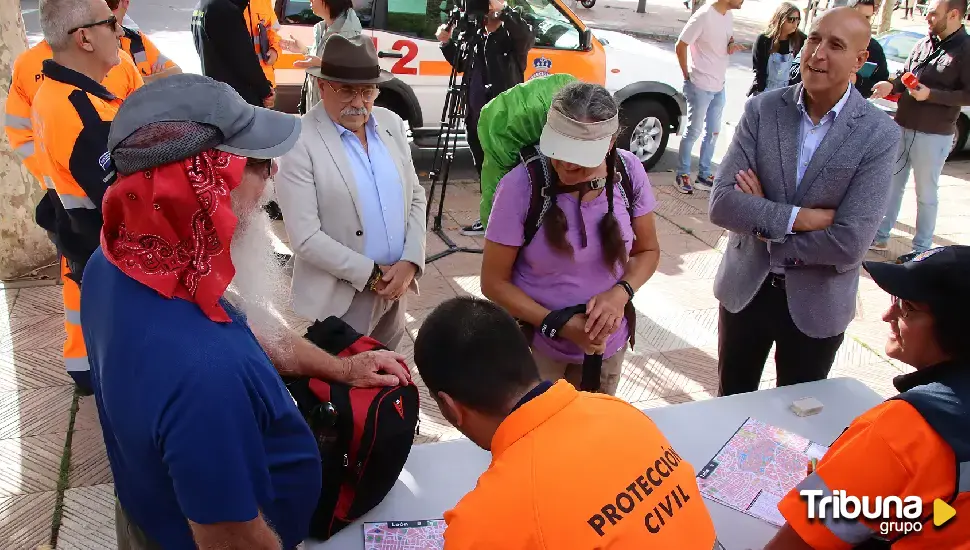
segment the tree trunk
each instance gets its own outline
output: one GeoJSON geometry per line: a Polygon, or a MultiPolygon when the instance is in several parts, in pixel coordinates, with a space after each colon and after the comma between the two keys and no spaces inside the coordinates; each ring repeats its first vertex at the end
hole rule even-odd
{"type": "MultiPolygon", "coordinates": [[[[26,273],[49,262],[55,255],[55,251],[45,231],[34,223],[34,208],[44,194],[40,185],[22,164],[19,157],[11,149],[4,132],[0,132],[0,198],[0,255],[0,280],[26,273]]],[[[10,84],[14,61],[27,47],[27,43],[19,0],[0,0],[0,112],[4,112],[10,84]]]]}
{"type": "Polygon", "coordinates": [[[647,0],[639,0],[638,3],[636,10],[636,13],[645,13],[646,3],[647,5],[647,0]]]}
{"type": "Polygon", "coordinates": [[[706,0],[692,0],[692,14],[694,13],[701,7],[706,3],[706,0]]]}
{"type": "MultiPolygon", "coordinates": [[[[890,29],[892,22],[893,11],[895,0],[882,0],[882,3],[878,25],[875,30],[875,34],[882,34],[890,29]]],[[[913,0],[913,1],[915,5],[915,0],[913,0]]]]}

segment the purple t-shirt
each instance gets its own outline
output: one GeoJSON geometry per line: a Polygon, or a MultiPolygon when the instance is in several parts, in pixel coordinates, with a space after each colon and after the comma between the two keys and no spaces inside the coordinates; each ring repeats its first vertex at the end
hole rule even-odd
{"type": "MultiPolygon", "coordinates": [[[[599,234],[599,223],[608,210],[606,191],[581,205],[587,236],[587,248],[581,248],[579,208],[575,197],[565,194],[557,196],[557,203],[567,219],[567,240],[573,247],[573,255],[554,249],[546,237],[544,226],[540,228],[530,244],[521,251],[512,271],[512,283],[545,308],[555,310],[588,302],[592,297],[613,287],[623,276],[622,265],[613,274],[602,259],[602,244],[599,234]]],[[[497,187],[486,233],[486,240],[508,246],[521,247],[524,242],[524,225],[530,201],[531,187],[525,166],[520,164],[502,178],[497,187]]],[[[633,218],[653,212],[656,203],[646,172],[637,157],[626,150],[619,150],[630,176],[634,196],[631,201],[633,218]]],[[[574,363],[582,363],[584,354],[578,346],[565,338],[549,339],[536,332],[532,348],[553,360],[574,363]]],[[[630,216],[618,187],[614,195],[614,209],[628,252],[632,249],[634,237],[630,216]]],[[[604,357],[610,357],[624,346],[630,333],[625,318],[619,329],[608,338],[604,357]]]]}

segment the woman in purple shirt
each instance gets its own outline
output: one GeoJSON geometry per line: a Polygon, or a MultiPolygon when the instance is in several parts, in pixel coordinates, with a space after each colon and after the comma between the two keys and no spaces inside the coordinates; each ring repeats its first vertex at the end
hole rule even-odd
{"type": "Polygon", "coordinates": [[[631,152],[616,149],[615,140],[619,130],[617,102],[604,87],[576,81],[564,87],[555,96],[540,139],[539,150],[548,161],[548,202],[532,240],[526,244],[526,221],[533,195],[527,167],[520,163],[499,182],[487,228],[482,271],[482,292],[524,323],[539,328],[559,310],[585,304],[555,335],[546,336],[541,329],[533,331],[532,349],[542,377],[547,380],[566,379],[579,388],[583,362],[586,355],[602,354],[604,358],[600,378],[600,392],[615,394],[619,381],[626,345],[632,332],[623,313],[634,292],[652,276],[659,262],[659,247],[653,213],[656,202],[643,166],[631,152]],[[623,172],[630,178],[626,187],[617,180],[623,172]]]}

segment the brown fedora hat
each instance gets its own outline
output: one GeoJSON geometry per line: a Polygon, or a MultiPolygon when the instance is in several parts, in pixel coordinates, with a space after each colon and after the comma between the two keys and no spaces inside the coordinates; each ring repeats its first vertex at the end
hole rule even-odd
{"type": "Polygon", "coordinates": [[[381,69],[373,42],[364,36],[349,39],[337,33],[327,38],[321,60],[321,66],[317,68],[308,68],[306,71],[309,75],[329,81],[352,84],[378,84],[395,78],[390,72],[381,69]]]}

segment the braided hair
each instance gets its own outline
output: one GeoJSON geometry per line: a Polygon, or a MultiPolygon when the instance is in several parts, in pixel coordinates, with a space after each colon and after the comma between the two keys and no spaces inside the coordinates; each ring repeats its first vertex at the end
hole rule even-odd
{"type": "MultiPolygon", "coordinates": [[[[572,82],[561,89],[554,97],[551,108],[574,120],[588,122],[598,122],[608,120],[618,115],[619,106],[613,96],[603,86],[582,82],[572,82]]],[[[617,164],[620,160],[614,144],[606,156],[607,173],[605,190],[609,210],[599,223],[598,229],[602,245],[604,262],[614,273],[627,259],[627,253],[619,223],[614,212],[614,198],[616,182],[617,164]]],[[[573,255],[573,249],[566,237],[568,227],[565,215],[557,203],[557,197],[554,193],[551,198],[552,202],[542,224],[547,239],[554,249],[569,255],[573,255]]],[[[553,175],[558,179],[554,170],[553,175]]]]}

